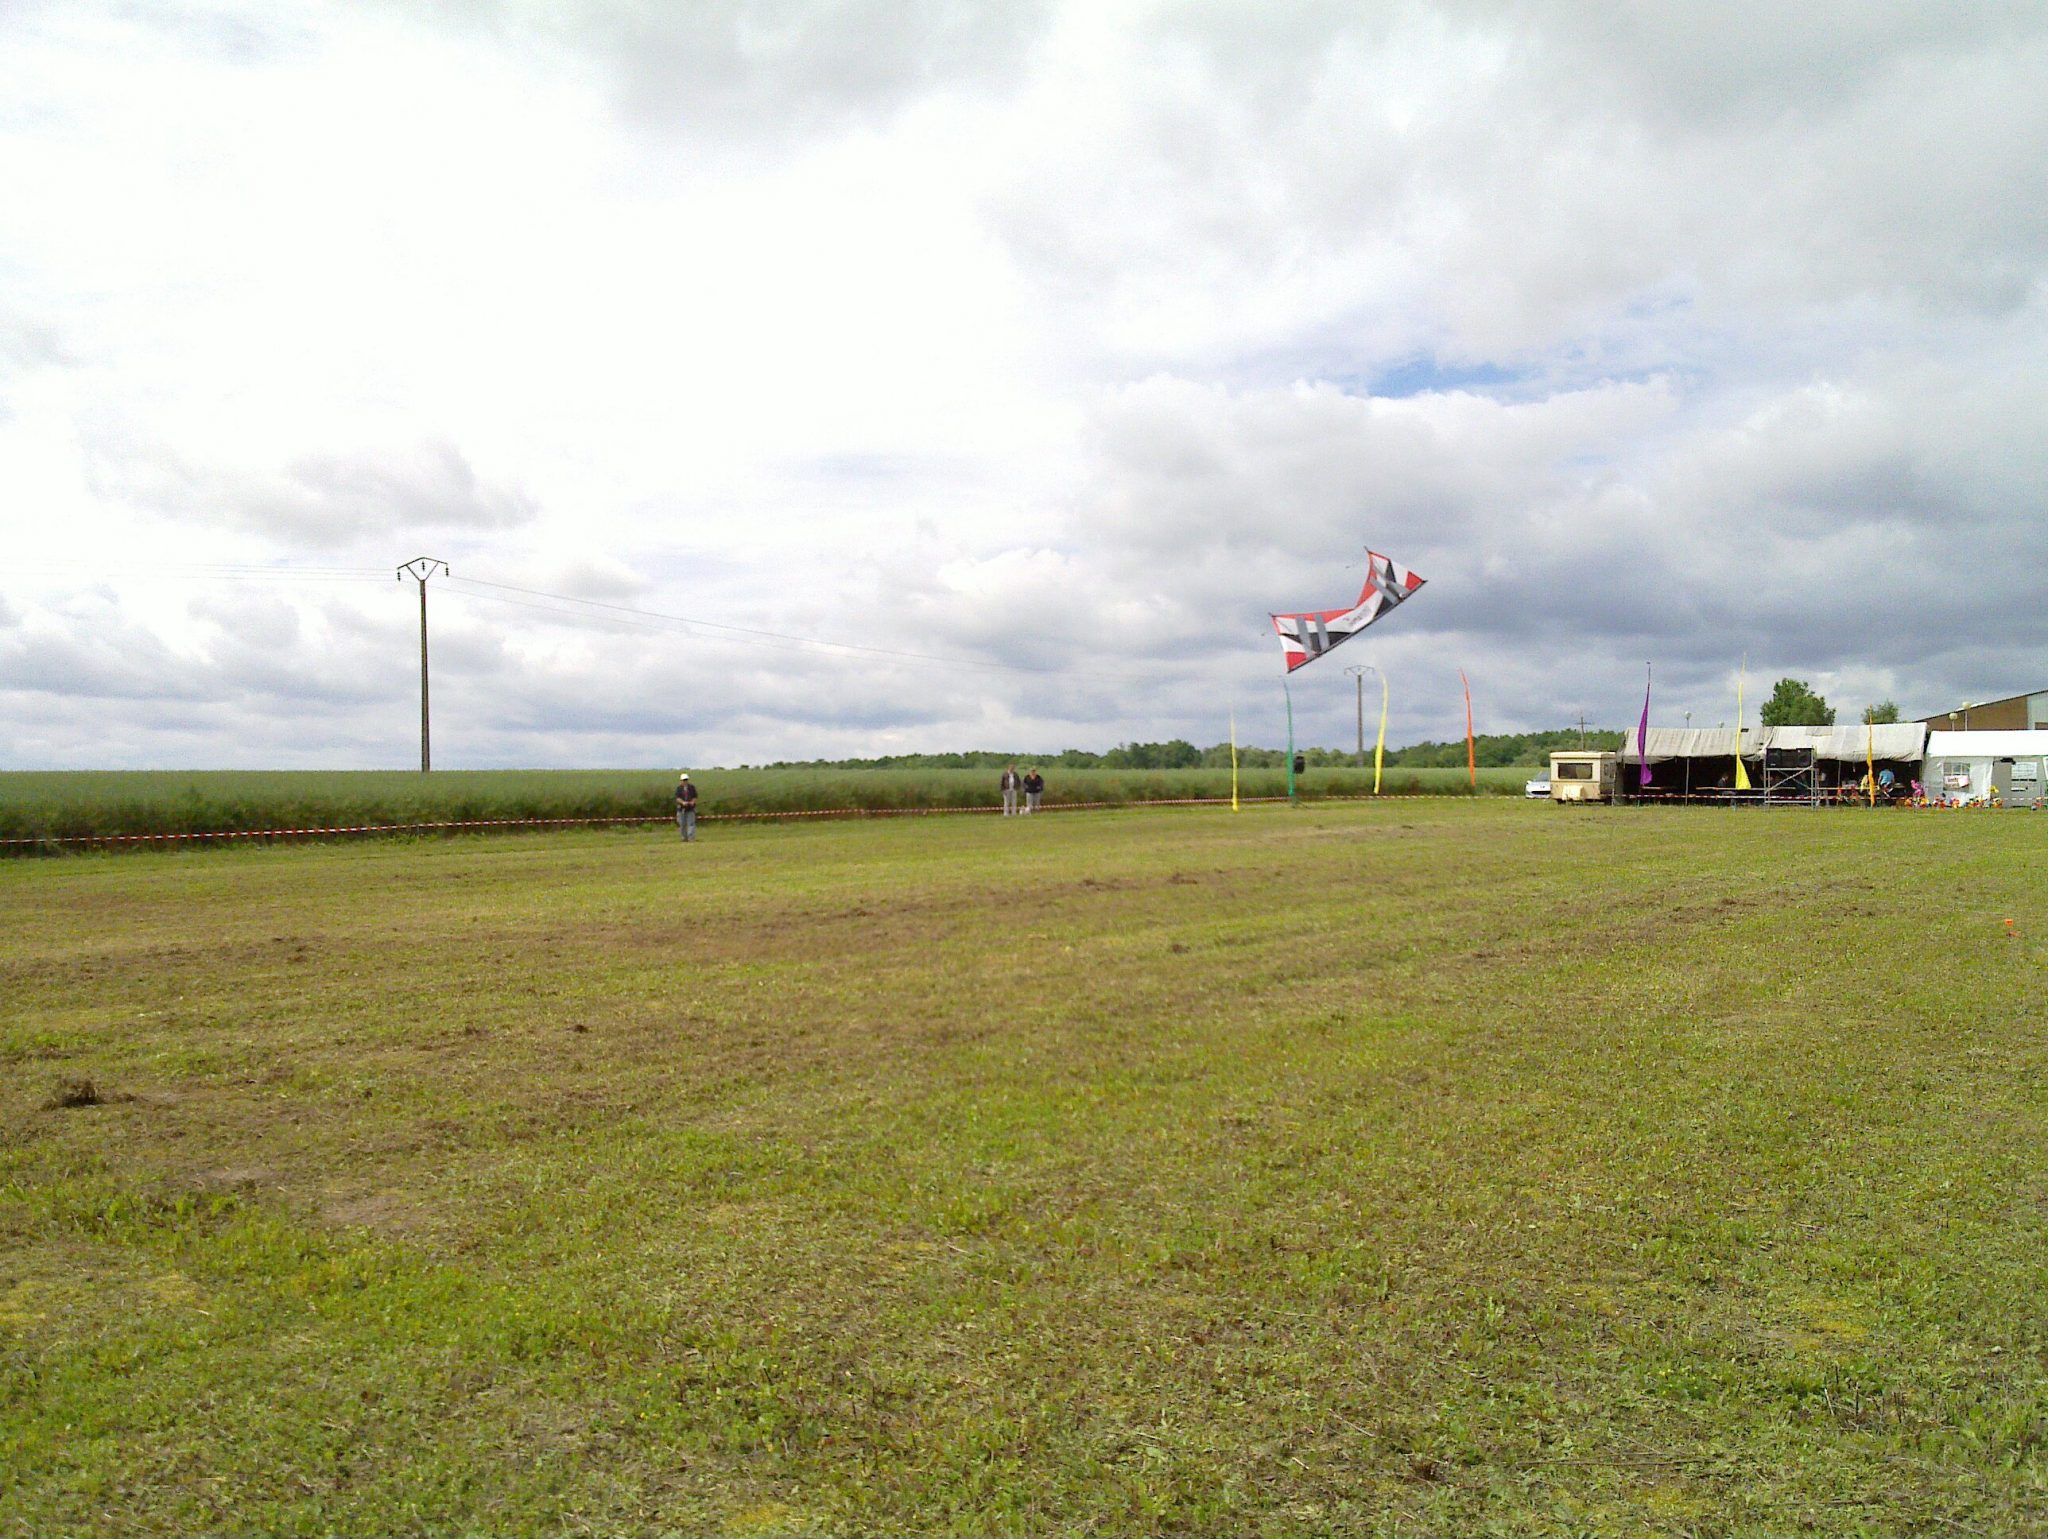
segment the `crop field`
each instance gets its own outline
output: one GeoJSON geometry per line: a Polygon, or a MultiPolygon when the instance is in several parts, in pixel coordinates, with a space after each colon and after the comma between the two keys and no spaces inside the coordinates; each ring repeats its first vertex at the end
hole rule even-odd
{"type": "Polygon", "coordinates": [[[2048,1529],[2048,932],[2038,821],[2012,815],[1566,810],[1496,798],[715,828],[690,847],[658,827],[463,841],[95,856],[0,867],[0,1535],[1985,1535],[2048,1529]]]}
{"type": "MultiPolygon", "coordinates": [[[[0,772],[0,839],[34,839],[515,818],[597,819],[663,815],[669,810],[676,770],[344,771],[0,772]]],[[[707,816],[828,809],[956,808],[999,804],[997,769],[834,769],[695,770],[707,816]]],[[[1051,805],[1230,796],[1229,769],[1120,770],[1049,769],[1046,801],[1051,805]]],[[[1465,770],[1389,768],[1382,777],[1383,794],[1465,793],[1470,790],[1465,770]]],[[[1361,795],[1372,791],[1371,770],[1317,768],[1301,777],[1299,791],[1308,797],[1361,795]]],[[[1277,796],[1286,793],[1285,770],[1244,770],[1240,777],[1241,796],[1277,796]]],[[[1477,780],[1482,793],[1519,793],[1530,769],[1481,769],[1477,780]]]]}

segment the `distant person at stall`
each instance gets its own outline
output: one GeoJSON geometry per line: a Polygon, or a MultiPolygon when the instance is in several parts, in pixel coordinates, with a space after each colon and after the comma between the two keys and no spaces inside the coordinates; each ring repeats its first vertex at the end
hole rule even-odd
{"type": "Polygon", "coordinates": [[[1028,814],[1039,809],[1044,788],[1044,780],[1038,769],[1035,767],[1023,777],[1022,785],[1026,799],[1023,811],[1028,814]]]}
{"type": "Polygon", "coordinates": [[[1016,815],[1018,811],[1018,793],[1022,786],[1022,780],[1013,764],[1005,768],[1000,782],[1004,817],[1016,815]]]}
{"type": "Polygon", "coordinates": [[[694,842],[696,825],[698,792],[688,773],[681,772],[674,794],[676,820],[681,839],[686,842],[694,842]]]}

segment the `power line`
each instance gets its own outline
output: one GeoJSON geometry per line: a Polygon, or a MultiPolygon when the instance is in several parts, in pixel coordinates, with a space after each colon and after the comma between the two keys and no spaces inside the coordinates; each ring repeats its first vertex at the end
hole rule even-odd
{"type": "MultiPolygon", "coordinates": [[[[446,580],[456,587],[479,587],[572,605],[641,621],[650,621],[695,630],[708,630],[744,637],[752,641],[782,643],[787,648],[810,648],[912,661],[937,663],[952,667],[1019,673],[1041,677],[1108,676],[1079,670],[1040,667],[844,642],[731,624],[468,577],[452,577],[446,580]]],[[[474,597],[496,597],[496,593],[475,593],[474,597]]],[[[553,611],[567,615],[574,611],[553,611]]]]}
{"type": "MultiPolygon", "coordinates": [[[[585,611],[488,592],[462,592],[461,597],[510,606],[571,620],[589,621],[601,619],[622,629],[648,634],[678,634],[683,628],[675,624],[624,616],[610,617],[594,616],[585,611]]],[[[444,579],[444,584],[460,579],[444,579]]]]}
{"type": "Polygon", "coordinates": [[[255,564],[176,562],[57,561],[28,561],[10,565],[10,573],[21,575],[66,575],[83,572],[106,578],[179,579],[234,582],[264,581],[345,583],[356,582],[390,582],[390,570],[352,567],[280,567],[255,564]]]}
{"type": "MultiPolygon", "coordinates": [[[[444,585],[467,596],[576,620],[600,619],[646,632],[691,634],[718,633],[779,650],[814,651],[941,665],[952,668],[1051,678],[1127,679],[1132,671],[1050,667],[849,642],[735,624],[477,578],[442,575],[444,585]]],[[[257,563],[114,563],[60,560],[22,564],[11,569],[17,573],[91,571],[102,575],[231,582],[389,583],[392,569],[344,566],[280,566],[257,563]]]]}

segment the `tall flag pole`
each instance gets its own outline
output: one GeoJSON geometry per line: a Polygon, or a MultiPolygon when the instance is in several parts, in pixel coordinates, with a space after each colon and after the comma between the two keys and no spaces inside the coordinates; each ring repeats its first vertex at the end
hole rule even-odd
{"type": "Polygon", "coordinates": [[[1464,696],[1465,712],[1467,720],[1468,774],[1469,787],[1476,792],[1476,740],[1474,736],[1473,712],[1469,681],[1462,667],[1459,671],[1464,696]]]}
{"type": "Polygon", "coordinates": [[[1374,796],[1381,793],[1381,776],[1388,716],[1388,682],[1384,670],[1378,670],[1382,681],[1382,706],[1374,757],[1374,796]]]}
{"type": "Polygon", "coordinates": [[[1291,804],[1296,794],[1294,765],[1295,759],[1294,736],[1294,726],[1291,702],[1291,689],[1283,679],[1283,688],[1286,698],[1287,732],[1287,774],[1286,781],[1287,795],[1291,804]]]}
{"type": "MultiPolygon", "coordinates": [[[[1874,808],[1876,783],[1874,760],[1874,723],[1866,719],[1866,747],[1867,775],[1866,784],[1868,792],[1869,805],[1874,808]]],[[[1872,713],[1866,712],[1867,718],[1872,713]]]]}
{"type": "Polygon", "coordinates": [[[1738,713],[1735,749],[1735,789],[1745,791],[1752,789],[1742,757],[1742,735],[1744,728],[1743,689],[1746,678],[1746,652],[1738,678],[1738,713]]]}
{"type": "Polygon", "coordinates": [[[1646,686],[1644,703],[1638,729],[1637,747],[1639,766],[1639,786],[1645,788],[1650,786],[1652,778],[1648,764],[1646,747],[1651,685],[1651,665],[1646,662],[1646,686]]]}
{"type": "Polygon", "coordinates": [[[1239,796],[1238,755],[1233,706],[1230,715],[1231,785],[1232,789],[1231,804],[1234,813],[1240,810],[1239,796]]]}

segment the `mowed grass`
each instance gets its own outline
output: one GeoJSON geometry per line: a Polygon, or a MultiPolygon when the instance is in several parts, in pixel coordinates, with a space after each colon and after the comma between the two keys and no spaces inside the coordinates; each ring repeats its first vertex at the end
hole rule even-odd
{"type": "Polygon", "coordinates": [[[654,831],[16,863],[1,868],[0,1533],[27,1535],[2034,1534],[2048,1524],[2048,1059],[2040,823],[2023,815],[1592,810],[1446,801],[719,829],[688,848],[654,831]]]}
{"type": "MultiPolygon", "coordinates": [[[[505,819],[624,819],[665,816],[671,809],[676,770],[314,771],[0,771],[0,840],[48,840],[133,835],[505,819]]],[[[984,808],[1000,805],[998,769],[697,769],[706,819],[792,811],[984,808]]],[[[1048,805],[1221,797],[1232,792],[1229,769],[1130,770],[1050,767],[1048,805]]],[[[1380,778],[1383,794],[1468,794],[1473,787],[1464,769],[1390,767],[1380,778]]],[[[1370,768],[1309,769],[1296,789],[1307,797],[1362,795],[1374,789],[1370,768]]],[[[1481,794],[1519,794],[1532,769],[1480,770],[1476,783],[1481,794]]],[[[1244,770],[1239,777],[1243,797],[1285,795],[1285,770],[1244,770]]]]}

